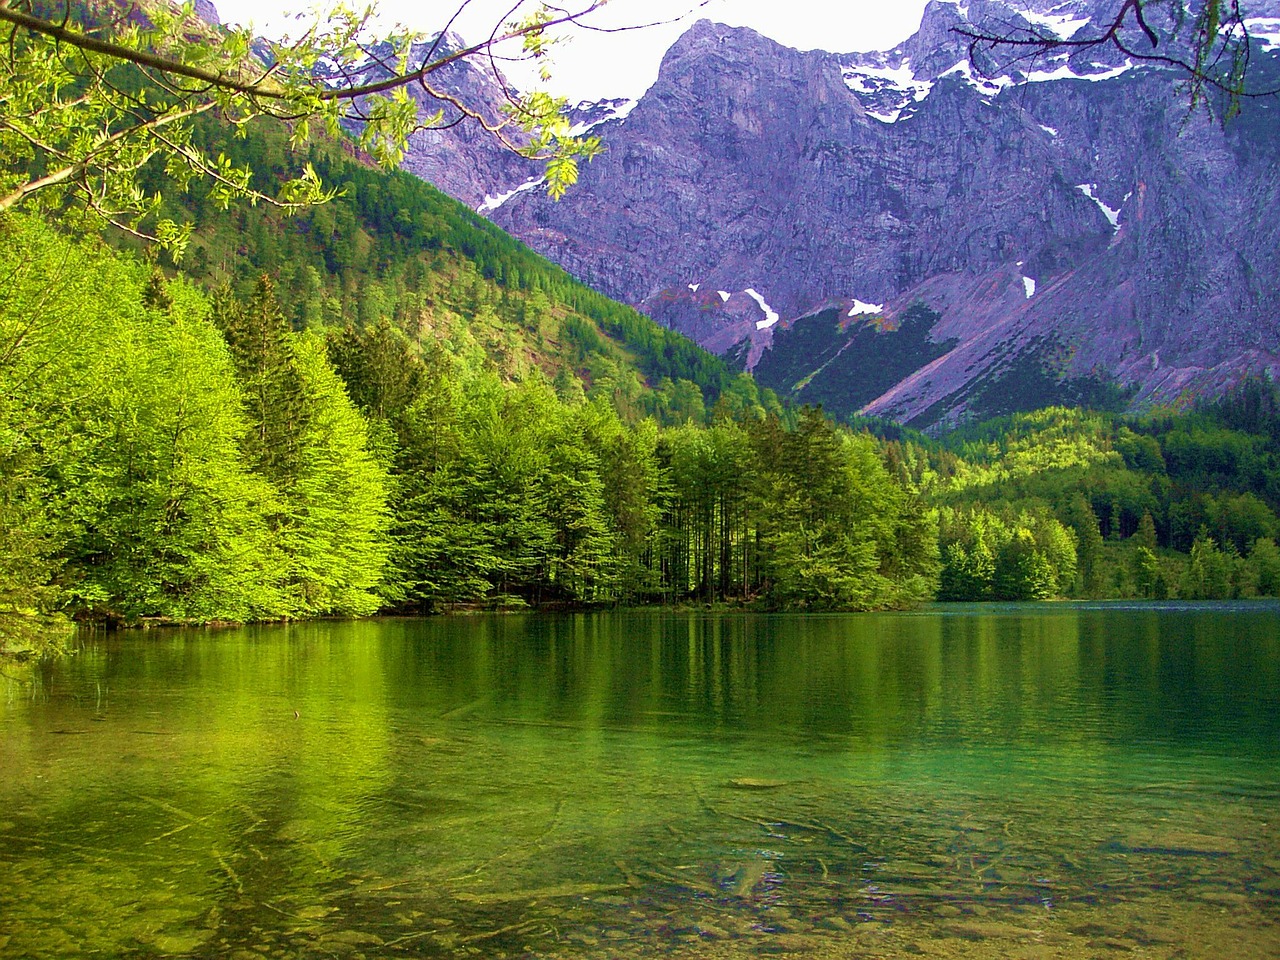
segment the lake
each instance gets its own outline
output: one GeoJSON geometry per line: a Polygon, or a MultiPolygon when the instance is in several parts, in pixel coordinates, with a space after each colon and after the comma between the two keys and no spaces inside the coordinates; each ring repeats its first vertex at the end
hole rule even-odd
{"type": "Polygon", "coordinates": [[[81,635],[76,655],[51,665],[7,667],[0,691],[0,958],[150,957],[248,958],[469,957],[1060,957],[1259,958],[1280,956],[1280,604],[938,606],[904,614],[819,616],[652,612],[487,616],[81,635]]]}

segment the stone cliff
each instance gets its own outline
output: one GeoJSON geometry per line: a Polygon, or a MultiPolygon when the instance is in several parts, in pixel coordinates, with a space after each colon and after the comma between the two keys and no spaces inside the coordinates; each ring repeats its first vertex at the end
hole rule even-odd
{"type": "MultiPolygon", "coordinates": [[[[1138,403],[1219,389],[1246,371],[1280,369],[1280,100],[1253,100],[1226,126],[1203,110],[1190,112],[1176,75],[1102,48],[996,60],[980,49],[974,58],[955,28],[980,23],[1016,35],[1085,36],[1116,5],[1085,0],[1057,3],[935,2],[926,9],[920,32],[893,51],[847,55],[789,50],[747,29],[698,22],[668,51],[657,81],[637,104],[598,104],[577,118],[605,140],[608,152],[584,168],[580,182],[560,203],[549,201],[520,161],[463,164],[469,148],[461,141],[416,147],[406,166],[488,213],[495,221],[587,282],[719,352],[736,354],[769,385],[805,400],[825,374],[817,368],[798,380],[770,382],[767,372],[797,366],[761,358],[814,340],[792,332],[838,309],[842,322],[831,329],[842,377],[855,376],[866,324],[889,336],[905,311],[922,302],[940,314],[925,351],[920,366],[862,405],[863,411],[925,425],[962,416],[981,385],[993,382],[1031,354],[1062,381],[1088,375],[1117,380],[1138,403]]],[[[1262,86],[1280,77],[1280,3],[1251,5],[1255,77],[1262,86]]]]}

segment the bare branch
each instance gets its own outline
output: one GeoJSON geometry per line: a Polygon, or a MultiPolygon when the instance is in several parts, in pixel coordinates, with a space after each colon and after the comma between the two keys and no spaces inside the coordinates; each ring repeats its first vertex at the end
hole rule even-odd
{"type": "Polygon", "coordinates": [[[1195,60],[1167,52],[1157,52],[1162,40],[1148,20],[1146,5],[1149,0],[1124,0],[1115,16],[1100,34],[1086,37],[1061,38],[1022,28],[1029,36],[1019,36],[1016,28],[1004,34],[976,28],[956,27],[953,32],[969,40],[969,57],[972,62],[979,50],[992,51],[1001,49],[1024,50],[1028,53],[1013,62],[1058,51],[1071,51],[1072,56],[1084,51],[1110,46],[1134,61],[1168,67],[1186,75],[1191,86],[1193,108],[1202,97],[1205,89],[1216,90],[1230,99],[1229,116],[1238,100],[1280,96],[1280,87],[1266,90],[1248,90],[1243,86],[1250,54],[1248,29],[1236,0],[1230,2],[1230,15],[1224,20],[1211,15],[1200,27],[1194,45],[1195,60]],[[1130,15],[1151,49],[1137,49],[1124,35],[1130,15]],[[1224,59],[1229,61],[1224,73],[1224,59]],[[1235,46],[1233,40],[1243,42],[1235,46]]]}
{"type": "MultiPolygon", "coordinates": [[[[295,99],[300,92],[272,80],[273,67],[256,80],[244,80],[231,73],[206,69],[149,51],[99,39],[86,32],[75,30],[14,9],[6,3],[0,3],[0,20],[52,38],[74,47],[175,75],[202,81],[219,88],[251,96],[277,100],[295,99]]],[[[595,0],[581,11],[530,24],[523,24],[435,60],[425,60],[417,69],[367,84],[336,89],[315,89],[314,94],[321,100],[347,100],[384,92],[413,82],[454,62],[471,57],[491,46],[538,33],[562,24],[576,23],[579,18],[601,8],[607,0],[595,0]]]]}

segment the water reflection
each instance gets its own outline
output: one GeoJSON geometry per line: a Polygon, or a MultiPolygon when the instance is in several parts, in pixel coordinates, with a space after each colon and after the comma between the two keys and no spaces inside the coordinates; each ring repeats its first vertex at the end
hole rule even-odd
{"type": "Polygon", "coordinates": [[[1266,957],[1280,894],[1280,755],[1280,607],[1260,604],[1205,608],[1084,606],[966,608],[884,616],[779,616],[624,613],[314,624],[240,630],[86,636],[78,656],[7,683],[0,718],[0,867],[8,877],[0,913],[0,956],[225,956],[554,954],[560,956],[647,956],[689,950],[879,950],[1015,943],[1031,919],[1081,956],[1153,917],[1230,919],[1233,941],[1266,957]]]}

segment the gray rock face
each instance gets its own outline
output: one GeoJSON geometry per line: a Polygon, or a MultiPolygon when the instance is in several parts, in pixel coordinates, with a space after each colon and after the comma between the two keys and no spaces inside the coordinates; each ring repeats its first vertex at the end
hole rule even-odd
{"type": "Polygon", "coordinates": [[[217,26],[222,23],[215,5],[211,0],[195,0],[194,8],[196,15],[210,25],[217,26]]]}
{"type": "MultiPolygon", "coordinates": [[[[505,78],[482,59],[462,59],[429,74],[428,86],[410,85],[409,92],[419,106],[419,116],[427,120],[439,114],[432,128],[414,133],[401,167],[474,208],[493,200],[520,183],[540,175],[538,165],[516,154],[482,126],[502,127],[503,135],[516,145],[527,144],[527,136],[516,126],[509,125],[504,109],[508,105],[510,92],[505,78]],[[472,114],[464,117],[460,105],[472,114]]],[[[451,33],[437,41],[415,45],[408,59],[413,64],[439,59],[463,47],[463,41],[451,33]]],[[[365,83],[388,75],[384,69],[373,67],[359,78],[365,83]]]]}
{"type": "MultiPolygon", "coordinates": [[[[611,104],[581,115],[608,146],[558,204],[531,186],[487,207],[495,221],[584,280],[719,352],[739,351],[751,367],[772,344],[774,332],[834,306],[861,323],[880,304],[888,321],[921,299],[943,315],[930,336],[956,346],[866,405],[865,411],[911,421],[928,409],[962,413],[970,386],[1036,344],[1051,342],[1069,373],[1104,372],[1136,388],[1138,401],[1220,389],[1244,371],[1280,368],[1280,100],[1253,101],[1225,128],[1203,112],[1191,113],[1173,75],[1102,47],[1044,58],[969,56],[968,42],[952,30],[967,23],[992,25],[1009,35],[1089,36],[1119,5],[1107,0],[1006,5],[982,0],[961,4],[933,0],[918,34],[891,52],[844,55],[789,50],[748,30],[700,21],[669,50],[656,83],[635,106],[611,104]]],[[[460,187],[442,147],[406,164],[477,207],[526,183],[528,168],[486,181],[484,169],[460,187]]],[[[1280,2],[1265,0],[1249,8],[1259,84],[1280,76],[1280,2]]]]}

